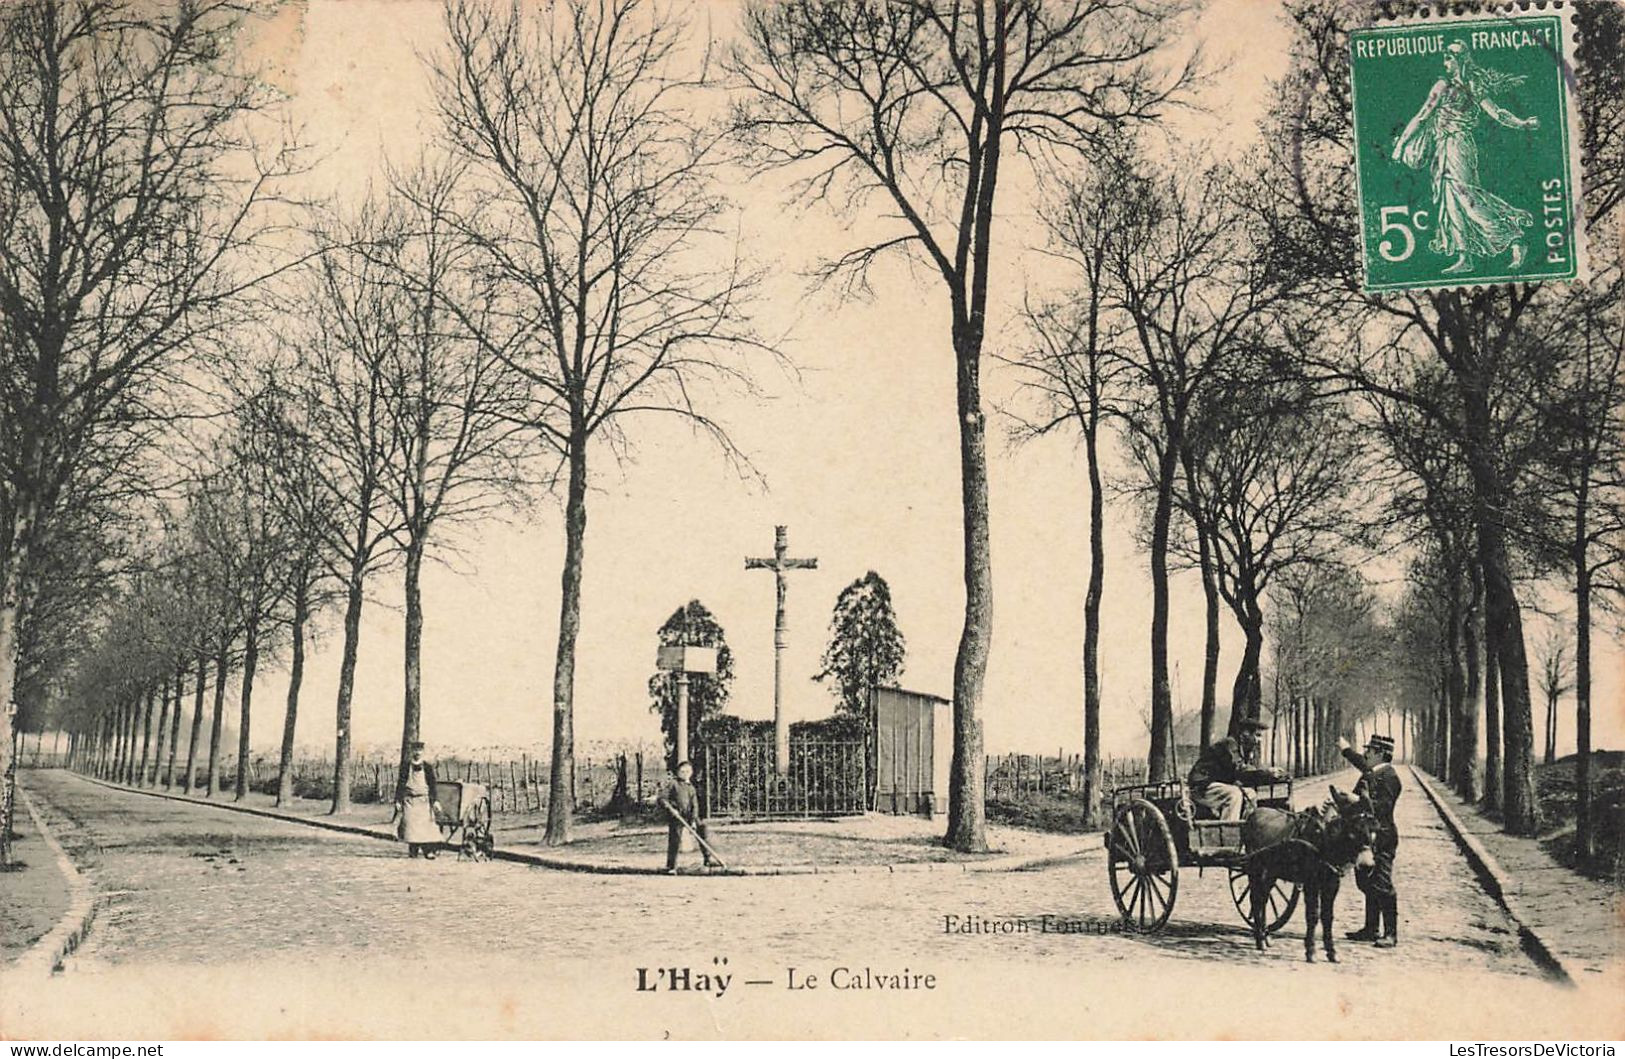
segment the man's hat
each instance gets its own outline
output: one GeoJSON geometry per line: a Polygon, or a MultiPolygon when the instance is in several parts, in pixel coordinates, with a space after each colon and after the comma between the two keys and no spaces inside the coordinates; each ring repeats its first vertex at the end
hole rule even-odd
{"type": "Polygon", "coordinates": [[[423,750],[426,744],[421,741],[414,741],[409,744],[409,750],[423,750]]]}
{"type": "Polygon", "coordinates": [[[1394,751],[1395,745],[1393,738],[1389,736],[1375,733],[1368,738],[1367,749],[1383,751],[1391,755],[1394,751]]]}
{"type": "Polygon", "coordinates": [[[1252,732],[1256,733],[1270,730],[1272,725],[1257,719],[1249,718],[1245,718],[1238,724],[1238,730],[1244,732],[1252,732]]]}

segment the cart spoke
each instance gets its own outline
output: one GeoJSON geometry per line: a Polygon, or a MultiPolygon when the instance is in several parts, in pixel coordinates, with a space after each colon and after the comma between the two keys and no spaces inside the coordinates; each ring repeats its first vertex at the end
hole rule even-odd
{"type": "Polygon", "coordinates": [[[1155,898],[1158,914],[1169,905],[1168,892],[1164,888],[1166,884],[1157,875],[1151,875],[1146,877],[1150,886],[1151,895],[1155,898]]]}
{"type": "Polygon", "coordinates": [[[1142,847],[1137,820],[1138,812],[1132,808],[1126,816],[1132,851],[1134,855],[1142,855],[1142,847]]]}

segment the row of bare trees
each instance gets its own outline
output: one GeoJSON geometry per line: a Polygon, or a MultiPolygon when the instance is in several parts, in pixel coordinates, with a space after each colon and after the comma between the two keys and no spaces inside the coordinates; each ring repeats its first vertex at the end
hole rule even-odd
{"type": "MultiPolygon", "coordinates": [[[[1086,792],[1092,806],[1098,786],[1103,497],[1113,487],[1137,500],[1151,576],[1150,776],[1171,777],[1173,729],[1167,643],[1170,562],[1197,571],[1208,607],[1199,741],[1215,737],[1220,601],[1227,605],[1244,641],[1230,696],[1230,723],[1261,715],[1265,632],[1273,628],[1274,711],[1289,726],[1295,764],[1316,770],[1335,763],[1327,748],[1356,719],[1399,702],[1403,723],[1426,728],[1419,752],[1471,798],[1482,793],[1516,833],[1534,829],[1531,687],[1519,596],[1564,573],[1570,578],[1582,845],[1589,848],[1590,638],[1597,587],[1617,597],[1622,503],[1621,296],[1617,238],[1604,233],[1590,286],[1560,289],[1532,284],[1408,295],[1370,295],[1361,291],[1347,92],[1347,31],[1373,17],[1361,4],[1309,0],[1291,5],[1295,55],[1255,154],[1227,166],[1188,156],[1158,165],[1149,156],[1171,150],[1146,136],[1118,135],[1089,144],[1087,168],[1051,189],[1047,254],[1066,268],[1060,292],[1030,297],[1023,313],[1028,351],[1016,357],[1033,400],[1016,410],[1020,440],[1067,430],[1081,439],[1088,471],[1092,541],[1083,653],[1086,792]],[[1389,615],[1353,574],[1376,547],[1413,555],[1414,599],[1389,615]],[[1439,697],[1395,681],[1394,642],[1425,643],[1439,697]],[[1425,613],[1442,634],[1417,640],[1415,626],[1425,613]],[[1487,749],[1483,788],[1477,780],[1480,737],[1487,749]],[[1102,469],[1126,453],[1115,481],[1102,469]]],[[[1625,128],[1615,53],[1623,28],[1618,8],[1593,3],[1578,10],[1589,77],[1581,126],[1587,165],[1617,171],[1625,128]]],[[[1588,185],[1586,208],[1594,232],[1616,231],[1617,180],[1588,185]]],[[[1542,677],[1551,729],[1565,673],[1555,660],[1542,677]]]]}
{"type": "MultiPolygon", "coordinates": [[[[1306,293],[1321,318],[1333,322],[1332,341],[1311,351],[1310,368],[1330,385],[1364,395],[1397,474],[1396,513],[1420,551],[1418,578],[1442,611],[1445,705],[1435,722],[1450,780],[1467,797],[1483,795],[1514,833],[1532,834],[1536,826],[1531,676],[1519,590],[1540,576],[1566,578],[1576,605],[1572,620],[1577,655],[1589,655],[1595,587],[1606,582],[1617,600],[1621,490],[1621,299],[1618,227],[1619,180],[1609,175],[1586,185],[1584,210],[1595,240],[1594,275],[1585,287],[1524,284],[1400,295],[1369,295],[1357,290],[1357,231],[1347,104],[1347,30],[1370,16],[1361,5],[1306,0],[1291,7],[1297,34],[1294,64],[1273,124],[1271,172],[1291,205],[1282,215],[1279,235],[1303,267],[1306,293]],[[1480,737],[1488,750],[1482,788],[1475,773],[1480,737]]],[[[1625,158],[1624,88],[1617,61],[1623,20],[1616,5],[1581,4],[1574,13],[1583,43],[1577,57],[1587,84],[1579,102],[1586,171],[1617,175],[1625,158]]],[[[1589,845],[1590,675],[1576,678],[1581,843],[1589,845]]]]}
{"type": "Polygon", "coordinates": [[[720,389],[749,388],[748,355],[761,350],[744,315],[756,277],[734,257],[715,183],[717,129],[694,103],[710,74],[688,54],[687,21],[642,0],[589,0],[542,9],[458,2],[445,12],[446,45],[428,60],[441,122],[430,158],[389,178],[387,191],[359,205],[316,210],[277,195],[295,168],[287,150],[246,184],[233,174],[251,150],[262,100],[231,47],[252,17],[234,4],[187,3],[172,17],[120,2],[40,0],[6,12],[7,62],[22,66],[2,116],[11,124],[5,175],[20,200],[12,225],[36,224],[38,237],[5,244],[11,263],[8,323],[36,327],[38,342],[9,362],[9,437],[0,644],[15,667],[19,614],[33,614],[46,514],[68,522],[59,479],[86,478],[120,456],[120,433],[182,418],[155,403],[184,393],[204,426],[139,438],[145,459],[196,450],[166,494],[147,488],[146,532],[167,519],[163,541],[108,575],[89,648],[71,665],[75,730],[98,761],[111,752],[125,778],[156,779],[132,752],[135,714],[175,725],[183,676],[196,674],[193,731],[200,730],[205,666],[216,676],[207,785],[216,792],[227,673],[239,676],[237,797],[244,794],[256,669],[284,645],[291,656],[280,787],[285,798],[309,624],[330,600],[344,600],[334,811],[345,810],[355,665],[369,576],[389,562],[403,567],[405,627],[402,763],[422,721],[422,570],[450,523],[490,516],[539,483],[564,493],[566,546],[554,696],[552,843],[570,837],[573,682],[591,454],[624,455],[627,422],[644,414],[679,415],[738,456],[699,402],[720,389]],[[138,631],[122,615],[156,613],[154,594],[188,583],[173,625],[138,631]],[[62,355],[60,330],[84,322],[83,346],[62,355]],[[70,452],[40,451],[59,426],[70,452]],[[61,390],[91,406],[77,421],[61,390]],[[186,87],[151,97],[153,83],[186,87]]]}
{"type": "MultiPolygon", "coordinates": [[[[417,214],[418,259],[408,271],[378,260],[400,252],[366,232],[336,248],[411,279],[387,281],[415,296],[420,352],[454,343],[504,381],[506,442],[523,438],[558,461],[541,479],[564,487],[566,539],[554,696],[553,783],[568,786],[573,724],[573,676],[590,452],[596,439],[617,452],[625,418],[641,412],[677,413],[725,442],[718,426],[691,403],[699,386],[750,382],[723,354],[758,348],[739,312],[755,281],[718,242],[720,201],[712,191],[720,136],[744,145],[751,166],[793,171],[808,199],[897,217],[898,228],[830,263],[824,278],[862,281],[869,264],[890,250],[921,255],[944,280],[951,317],[964,502],[966,615],[955,671],[955,744],[948,838],[959,849],[984,849],[979,704],[991,630],[985,425],[980,384],[996,238],[995,195],[1005,159],[1035,158],[1069,165],[1110,127],[1151,121],[1191,84],[1192,70],[1159,63],[1183,4],[998,2],[976,5],[829,0],[748,7],[742,39],[726,61],[739,104],[721,127],[695,121],[708,73],[684,73],[682,24],[639,3],[590,0],[537,11],[462,3],[447,11],[447,44],[431,70],[448,166],[440,179],[396,183],[393,193],[417,214]]],[[[409,586],[406,739],[416,731],[414,629],[409,586]]],[[[569,799],[556,796],[549,811],[548,841],[567,841],[569,799]]],[[[412,582],[413,512],[401,512],[408,579],[412,582]]],[[[392,467],[423,462],[423,446],[390,453],[392,467]]],[[[419,489],[416,513],[433,514],[433,497],[419,489]]]]}
{"type": "MultiPolygon", "coordinates": [[[[1617,179],[1586,186],[1598,272],[1591,285],[1369,295],[1360,290],[1345,35],[1377,13],[1348,0],[1292,2],[1293,60],[1252,154],[1221,164],[1166,140],[1155,126],[1204,79],[1202,59],[1179,48],[1184,0],[781,0],[747,4],[720,62],[692,22],[655,0],[576,0],[548,6],[453,0],[426,63],[434,104],[429,149],[364,200],[320,209],[289,201],[294,149],[264,150],[268,102],[230,50],[247,15],[224,0],[186,0],[168,15],[122,0],[30,0],[7,9],[0,131],[6,426],[0,561],[0,699],[51,679],[113,770],[153,781],[136,745],[154,737],[174,757],[183,684],[199,731],[207,667],[215,682],[209,761],[217,760],[228,674],[239,675],[239,773],[247,757],[255,671],[286,649],[291,673],[283,727],[284,792],[309,632],[329,604],[343,604],[333,810],[345,809],[358,643],[374,574],[399,564],[405,617],[401,764],[422,723],[423,566],[448,544],[447,525],[492,517],[546,490],[564,509],[547,842],[569,841],[578,641],[590,484],[606,460],[624,459],[632,422],[652,416],[685,421],[743,467],[709,399],[751,390],[761,342],[748,321],[759,279],[731,238],[724,174],[783,175],[798,204],[862,222],[816,281],[863,295],[875,263],[897,255],[939,281],[958,428],[965,608],[954,672],[954,736],[947,842],[984,849],[981,704],[993,623],[984,366],[997,352],[1001,259],[1018,248],[1009,185],[1032,187],[1063,282],[1029,296],[1009,353],[1034,398],[1016,411],[1021,437],[1076,430],[1088,465],[1091,524],[1082,671],[1087,799],[1099,799],[1104,501],[1114,487],[1135,506],[1151,575],[1149,762],[1154,781],[1175,769],[1169,630],[1177,570],[1200,577],[1206,622],[1200,741],[1272,708],[1301,770],[1326,767],[1336,734],[1400,695],[1385,634],[1430,666],[1441,694],[1399,704],[1455,785],[1475,794],[1478,738],[1487,739],[1486,784],[1512,831],[1534,827],[1531,696],[1519,588],[1562,571],[1573,583],[1581,788],[1588,765],[1591,609],[1617,586],[1621,399],[1617,179]],[[1387,616],[1355,571],[1375,546],[1414,554],[1415,599],[1387,616]],[[1243,633],[1225,723],[1218,714],[1223,611],[1243,633]],[[93,650],[52,659],[45,630],[79,622],[93,650]]],[[[1581,4],[1586,171],[1622,171],[1618,8],[1581,4]]]]}

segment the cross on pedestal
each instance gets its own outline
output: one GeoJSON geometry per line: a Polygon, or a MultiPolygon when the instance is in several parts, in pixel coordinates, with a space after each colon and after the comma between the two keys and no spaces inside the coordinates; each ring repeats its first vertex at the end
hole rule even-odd
{"type": "Polygon", "coordinates": [[[775,571],[776,603],[774,644],[774,709],[775,769],[780,776],[786,774],[789,762],[789,744],[788,725],[783,711],[782,696],[782,667],[783,653],[787,640],[787,630],[785,612],[786,586],[785,571],[799,569],[817,569],[816,558],[797,559],[787,558],[787,526],[776,526],[773,558],[745,558],[745,569],[769,569],[775,571]]]}

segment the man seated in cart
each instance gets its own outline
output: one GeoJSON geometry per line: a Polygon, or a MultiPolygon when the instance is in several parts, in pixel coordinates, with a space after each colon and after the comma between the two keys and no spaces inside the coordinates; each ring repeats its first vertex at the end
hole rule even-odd
{"type": "Polygon", "coordinates": [[[1256,763],[1260,745],[1260,732],[1269,730],[1269,724],[1253,719],[1243,719],[1236,736],[1218,740],[1204,749],[1190,771],[1187,780],[1193,802],[1209,810],[1215,819],[1229,821],[1241,820],[1253,807],[1252,798],[1244,788],[1285,780],[1282,770],[1259,767],[1256,763]]]}

